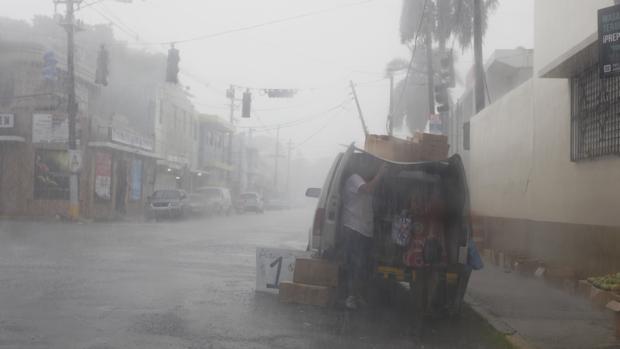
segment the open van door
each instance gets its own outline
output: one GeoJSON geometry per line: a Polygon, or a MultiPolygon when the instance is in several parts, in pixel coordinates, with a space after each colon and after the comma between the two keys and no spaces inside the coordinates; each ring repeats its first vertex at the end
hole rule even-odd
{"type": "Polygon", "coordinates": [[[327,251],[331,250],[336,246],[337,232],[339,228],[339,221],[341,205],[341,187],[345,170],[353,155],[355,148],[352,144],[345,152],[338,155],[333,164],[324,183],[315,214],[311,235],[310,243],[311,249],[318,250],[321,255],[327,251]]]}

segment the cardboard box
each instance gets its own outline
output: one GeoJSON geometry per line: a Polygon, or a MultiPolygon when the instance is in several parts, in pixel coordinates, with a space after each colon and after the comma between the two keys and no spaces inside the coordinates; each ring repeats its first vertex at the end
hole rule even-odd
{"type": "Polygon", "coordinates": [[[449,149],[449,145],[446,143],[428,143],[422,142],[424,143],[420,143],[419,148],[420,160],[425,161],[433,161],[444,160],[448,157],[449,149]]]}
{"type": "Polygon", "coordinates": [[[390,136],[382,135],[367,135],[364,150],[376,156],[387,160],[399,162],[415,162],[420,161],[419,145],[415,143],[405,140],[390,136]]]}
{"type": "Polygon", "coordinates": [[[279,285],[279,300],[284,303],[291,303],[320,306],[329,306],[332,302],[334,293],[334,289],[329,287],[323,286],[309,285],[292,282],[281,282],[279,285]]]}
{"type": "Polygon", "coordinates": [[[311,285],[334,287],[337,287],[339,282],[339,264],[320,259],[306,258],[296,258],[295,268],[293,276],[293,281],[296,283],[311,285]]]}
{"type": "Polygon", "coordinates": [[[448,144],[448,137],[444,135],[440,135],[428,133],[416,132],[413,137],[413,141],[419,143],[431,143],[448,144]]]}

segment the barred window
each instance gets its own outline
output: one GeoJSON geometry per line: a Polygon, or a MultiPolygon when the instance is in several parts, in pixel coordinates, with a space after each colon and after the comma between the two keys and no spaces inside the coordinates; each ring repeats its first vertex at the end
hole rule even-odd
{"type": "Polygon", "coordinates": [[[598,65],[594,65],[571,79],[572,104],[571,109],[571,161],[575,161],[598,158],[606,156],[620,154],[620,76],[600,80],[598,65]]]}

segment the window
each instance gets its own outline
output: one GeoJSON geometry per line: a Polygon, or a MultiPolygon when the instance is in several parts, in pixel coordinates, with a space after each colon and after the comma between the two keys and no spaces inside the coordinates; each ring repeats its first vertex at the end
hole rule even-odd
{"type": "Polygon", "coordinates": [[[571,161],[576,161],[597,158],[610,155],[620,155],[620,77],[615,77],[604,79],[599,78],[598,65],[594,65],[573,78],[571,82],[571,161]]]}
{"type": "Polygon", "coordinates": [[[44,199],[69,200],[69,175],[70,177],[68,152],[64,150],[54,150],[38,149],[35,154],[34,175],[34,199],[44,199]]]}
{"type": "Polygon", "coordinates": [[[463,146],[464,150],[470,150],[470,121],[463,123],[463,146]]]}

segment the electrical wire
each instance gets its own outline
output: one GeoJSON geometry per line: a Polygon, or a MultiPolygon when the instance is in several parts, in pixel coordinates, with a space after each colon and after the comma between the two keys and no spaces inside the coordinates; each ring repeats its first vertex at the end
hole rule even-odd
{"type": "Polygon", "coordinates": [[[336,119],[341,115],[344,109],[340,109],[336,115],[335,115],[331,118],[320,128],[315,132],[302,141],[297,144],[293,149],[298,148],[299,148],[315,137],[317,135],[320,133],[336,119]]]}
{"type": "Polygon", "coordinates": [[[300,19],[338,10],[349,7],[357,6],[376,1],[374,0],[365,0],[352,3],[339,5],[328,8],[303,13],[287,17],[277,19],[261,23],[245,26],[197,36],[189,38],[160,42],[142,43],[146,45],[158,45],[181,44],[209,39],[238,32],[246,31],[276,24],[279,24],[300,19]]]}
{"type": "Polygon", "coordinates": [[[341,103],[337,105],[320,112],[311,114],[311,115],[288,122],[276,124],[258,126],[239,126],[239,128],[246,128],[259,129],[262,131],[269,131],[274,130],[280,128],[287,128],[294,127],[316,120],[316,119],[330,115],[329,113],[336,110],[341,109],[351,100],[347,98],[346,100],[341,103]]]}

